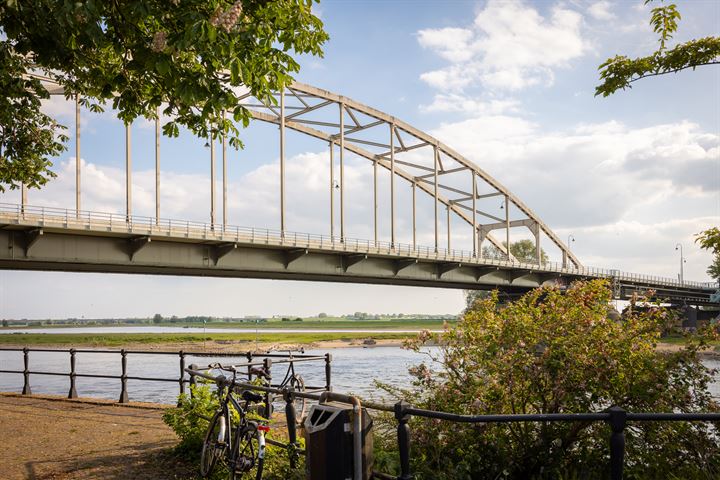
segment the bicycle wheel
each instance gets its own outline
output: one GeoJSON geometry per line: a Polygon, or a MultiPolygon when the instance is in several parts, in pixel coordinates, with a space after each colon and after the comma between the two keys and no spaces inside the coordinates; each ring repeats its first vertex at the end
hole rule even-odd
{"type": "MultiPolygon", "coordinates": [[[[299,424],[304,417],[307,404],[307,398],[295,397],[294,403],[296,415],[296,420],[299,424]]],[[[297,392],[305,392],[305,387],[303,378],[299,375],[294,375],[290,380],[289,385],[297,392]]]]}
{"type": "Polygon", "coordinates": [[[211,420],[204,440],[201,457],[200,471],[202,477],[206,478],[211,475],[218,460],[224,458],[226,447],[224,440],[221,444],[218,440],[220,433],[221,425],[221,421],[226,421],[223,410],[218,410],[211,420]]]}
{"type": "Polygon", "coordinates": [[[246,422],[238,427],[234,449],[236,453],[234,457],[234,465],[229,468],[229,480],[237,480],[242,479],[244,474],[252,471],[253,469],[257,468],[255,479],[260,480],[261,478],[264,459],[259,456],[260,450],[257,426],[256,422],[246,422]]]}

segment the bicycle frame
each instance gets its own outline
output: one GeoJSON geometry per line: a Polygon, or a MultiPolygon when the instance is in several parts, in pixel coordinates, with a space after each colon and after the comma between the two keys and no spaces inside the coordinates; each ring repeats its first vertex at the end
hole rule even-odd
{"type": "MultiPolygon", "coordinates": [[[[243,423],[247,424],[254,423],[258,438],[258,453],[257,457],[260,462],[264,457],[266,444],[265,439],[265,433],[269,431],[269,427],[247,419],[247,410],[248,402],[245,400],[245,407],[235,398],[234,389],[236,372],[233,372],[233,379],[227,384],[218,385],[219,388],[218,393],[223,420],[225,423],[225,430],[222,441],[225,442],[226,450],[229,454],[227,459],[230,468],[235,469],[237,460],[240,453],[235,447],[240,441],[240,437],[244,432],[242,429],[243,423]],[[231,405],[237,411],[240,418],[235,429],[234,436],[232,429],[232,416],[229,405],[231,405]],[[227,388],[227,392],[222,391],[227,388]]],[[[218,437],[218,441],[222,440],[218,437]]]]}

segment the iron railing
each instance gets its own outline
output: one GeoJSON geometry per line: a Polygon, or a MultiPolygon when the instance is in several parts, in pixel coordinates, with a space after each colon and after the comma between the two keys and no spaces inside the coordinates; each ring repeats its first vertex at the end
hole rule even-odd
{"type": "Polygon", "coordinates": [[[241,364],[249,367],[256,366],[268,367],[273,363],[295,363],[311,361],[325,361],[325,386],[305,386],[306,390],[313,392],[331,390],[331,366],[332,358],[331,354],[318,355],[246,352],[191,352],[187,351],[167,352],[160,351],[81,349],[56,349],[4,347],[0,347],[0,352],[4,351],[23,352],[23,370],[0,369],[0,374],[23,374],[23,383],[22,394],[27,395],[32,394],[31,381],[31,375],[42,376],[64,376],[69,377],[69,389],[67,397],[72,399],[77,397],[76,378],[91,378],[114,379],[119,380],[120,393],[118,403],[129,403],[127,380],[150,382],[156,382],[177,383],[180,395],[186,392],[186,385],[193,383],[194,378],[186,376],[186,357],[219,357],[223,358],[234,357],[246,358],[248,362],[241,364]],[[172,378],[147,377],[128,374],[127,355],[152,355],[177,356],[179,364],[179,376],[172,378]],[[120,355],[121,374],[117,375],[82,373],[78,373],[76,366],[76,357],[78,353],[87,354],[116,354],[120,355]],[[69,353],[69,372],[34,371],[30,369],[30,352],[69,353]]]}
{"type": "MultiPolygon", "coordinates": [[[[393,413],[397,424],[397,438],[400,470],[397,475],[373,471],[373,478],[384,480],[412,480],[411,461],[411,433],[409,422],[412,417],[426,418],[452,422],[475,424],[498,423],[543,422],[607,422],[611,431],[608,441],[610,476],[610,480],[622,480],[623,476],[625,453],[625,432],[628,422],[685,421],[720,422],[720,413],[634,413],[615,406],[601,412],[589,413],[521,414],[495,415],[466,415],[415,408],[403,401],[390,405],[386,404],[362,401],[362,406],[368,409],[393,413]]],[[[296,419],[293,400],[297,397],[320,401],[323,395],[293,391],[291,387],[281,389],[260,386],[236,381],[234,385],[244,388],[282,395],[286,403],[285,411],[288,430],[288,443],[272,442],[273,445],[286,448],[297,446],[296,419]]],[[[193,365],[185,370],[193,377],[200,377],[218,383],[218,378],[200,370],[193,365]]],[[[360,402],[356,397],[334,394],[333,400],[348,404],[360,402]]],[[[302,454],[306,453],[296,448],[290,448],[302,454]]],[[[225,379],[225,384],[232,383],[225,379]]]]}
{"type": "Polygon", "coordinates": [[[5,218],[19,224],[27,223],[38,226],[50,226],[129,233],[137,235],[152,235],[238,243],[272,245],[289,247],[328,250],[346,253],[358,253],[424,259],[465,264],[495,266],[506,268],[519,268],[530,271],[558,273],[586,277],[607,278],[634,283],[683,288],[719,289],[720,284],[716,282],[681,281],[673,278],[624,272],[617,270],[583,266],[577,267],[557,262],[527,263],[512,261],[501,255],[491,256],[476,255],[474,252],[460,249],[447,249],[401,243],[296,232],[208,223],[185,220],[159,219],[154,217],[37,206],[0,203],[0,218],[5,218]]]}

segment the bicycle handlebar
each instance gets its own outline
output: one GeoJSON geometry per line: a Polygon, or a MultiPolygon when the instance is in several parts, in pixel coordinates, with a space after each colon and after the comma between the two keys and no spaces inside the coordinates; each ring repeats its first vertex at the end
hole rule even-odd
{"type": "MultiPolygon", "coordinates": [[[[260,378],[263,378],[269,381],[272,379],[271,373],[263,366],[257,366],[249,368],[248,375],[254,375],[260,378]]],[[[208,367],[212,369],[216,369],[231,372],[233,373],[233,376],[237,375],[238,369],[231,365],[223,365],[218,362],[217,363],[209,364],[208,367]]]]}

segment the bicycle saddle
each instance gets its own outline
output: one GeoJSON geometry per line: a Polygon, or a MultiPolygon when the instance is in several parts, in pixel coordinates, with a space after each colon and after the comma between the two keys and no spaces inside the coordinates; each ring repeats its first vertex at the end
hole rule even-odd
{"type": "Polygon", "coordinates": [[[259,394],[249,391],[245,390],[242,394],[242,398],[247,402],[252,403],[258,403],[262,401],[263,400],[263,396],[259,394]]]}
{"type": "Polygon", "coordinates": [[[250,374],[259,377],[269,380],[271,379],[271,375],[269,373],[265,368],[261,367],[251,367],[249,371],[250,374]]]}

